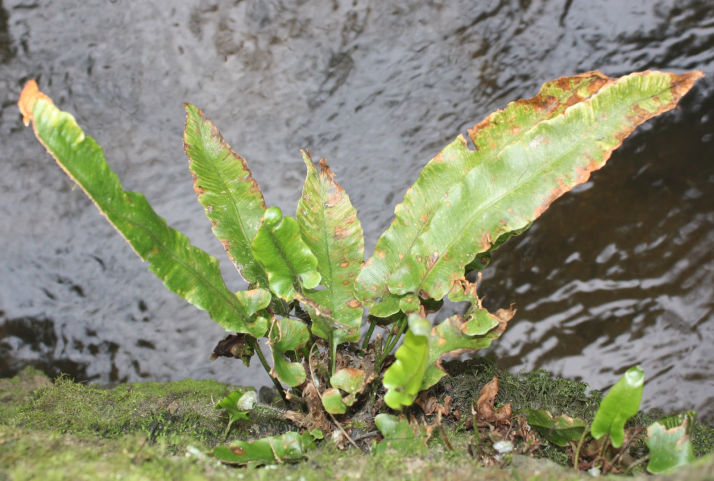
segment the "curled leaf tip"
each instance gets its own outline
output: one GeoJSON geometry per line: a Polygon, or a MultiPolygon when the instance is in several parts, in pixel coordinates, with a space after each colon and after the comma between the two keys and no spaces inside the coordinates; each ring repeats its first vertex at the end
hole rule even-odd
{"type": "Polygon", "coordinates": [[[43,99],[52,103],[51,99],[39,90],[38,86],[35,80],[31,79],[24,86],[18,101],[18,107],[23,117],[23,122],[25,126],[28,126],[33,117],[33,110],[35,102],[39,99],[43,99]]]}

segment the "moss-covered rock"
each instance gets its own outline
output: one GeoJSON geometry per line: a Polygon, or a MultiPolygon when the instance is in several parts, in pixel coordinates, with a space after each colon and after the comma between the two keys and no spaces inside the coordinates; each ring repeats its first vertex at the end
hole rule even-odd
{"type": "MultiPolygon", "coordinates": [[[[324,442],[300,464],[238,469],[223,465],[207,455],[213,447],[222,443],[227,420],[223,412],[214,408],[214,403],[235,388],[212,381],[180,381],[168,383],[125,384],[109,389],[75,383],[65,377],[51,381],[35,369],[27,369],[14,378],[0,380],[0,480],[55,479],[90,480],[116,478],[126,479],[219,480],[228,479],[265,480],[384,479],[425,480],[429,479],[542,480],[586,479],[590,476],[556,465],[548,460],[516,456],[505,459],[502,466],[482,467],[468,454],[469,432],[450,432],[451,451],[439,437],[434,437],[425,456],[406,456],[392,452],[371,455],[352,449],[340,451],[330,442],[324,442]]],[[[499,400],[512,403],[515,409],[539,407],[590,417],[599,399],[599,394],[588,393],[585,384],[555,379],[542,372],[516,376],[498,371],[501,381],[499,400]]],[[[465,408],[497,370],[489,363],[467,363],[460,366],[448,365],[455,375],[442,381],[436,392],[449,393],[465,408]]],[[[245,439],[283,432],[291,427],[274,408],[259,408],[248,422],[235,422],[228,439],[245,439]]],[[[714,457],[710,455],[662,479],[713,480],[714,457]]]]}
{"type": "Polygon", "coordinates": [[[470,409],[470,405],[479,395],[481,388],[495,376],[499,378],[499,390],[496,399],[497,403],[511,403],[515,413],[528,409],[546,409],[557,415],[565,413],[573,417],[592,419],[602,399],[602,394],[597,390],[588,391],[589,387],[586,383],[553,377],[550,373],[540,370],[515,375],[503,370],[497,369],[492,361],[485,359],[476,359],[463,362],[448,362],[443,365],[449,375],[441,380],[436,391],[454,397],[456,405],[464,409],[470,409]]]}

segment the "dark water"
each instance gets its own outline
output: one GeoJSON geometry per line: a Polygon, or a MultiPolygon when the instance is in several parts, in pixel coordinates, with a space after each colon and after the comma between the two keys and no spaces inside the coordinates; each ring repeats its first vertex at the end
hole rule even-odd
{"type": "MultiPolygon", "coordinates": [[[[231,144],[248,159],[269,203],[293,213],[305,173],[298,148],[327,157],[360,213],[369,251],[392,217],[392,209],[428,159],[455,136],[510,100],[533,95],[545,80],[597,68],[612,76],[650,68],[680,71],[697,68],[708,74],[676,111],[647,124],[589,182],[555,204],[527,234],[502,248],[485,274],[483,291],[491,308],[515,302],[520,310],[508,333],[488,352],[514,370],[542,367],[605,389],[630,365],[642,363],[648,377],[644,398],[647,407],[694,408],[710,418],[714,415],[714,201],[714,4],[708,0],[631,2],[562,0],[451,2],[236,1],[171,1],[0,1],[0,233],[0,374],[9,376],[28,364],[102,383],[195,377],[258,385],[268,381],[261,369],[227,361],[208,362],[210,350],[223,333],[209,318],[164,289],[49,158],[22,124],[14,103],[25,80],[31,77],[99,141],[126,188],[144,192],[160,214],[221,260],[225,259],[194,196],[181,141],[184,100],[197,104],[215,121],[231,144]]],[[[242,283],[226,261],[224,272],[229,285],[238,289],[242,283]]]]}

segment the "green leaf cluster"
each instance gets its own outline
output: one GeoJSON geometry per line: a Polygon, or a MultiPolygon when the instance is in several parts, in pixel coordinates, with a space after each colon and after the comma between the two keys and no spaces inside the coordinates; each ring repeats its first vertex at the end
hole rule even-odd
{"type": "MultiPolygon", "coordinates": [[[[605,447],[610,446],[616,450],[624,449],[623,443],[633,443],[634,435],[626,436],[625,423],[638,413],[644,384],[644,370],[639,366],[632,366],[613,386],[602,400],[590,426],[585,420],[562,415],[555,417],[549,412],[544,410],[528,410],[527,422],[550,442],[558,446],[564,447],[569,445],[576,446],[573,464],[577,467],[579,454],[588,434],[595,440],[604,440],[605,447]]],[[[646,433],[645,443],[649,449],[649,461],[646,469],[654,475],[671,470],[694,460],[694,454],[690,436],[690,428],[695,421],[696,415],[692,410],[681,414],[662,418],[649,426],[646,433]]]]}
{"type": "MultiPolygon", "coordinates": [[[[245,159],[233,151],[218,130],[199,108],[186,103],[185,149],[196,195],[229,259],[248,284],[248,289],[234,293],[226,287],[215,258],[193,245],[185,235],[167,225],[140,193],[125,191],[95,141],[84,133],[70,113],[62,111],[30,80],[18,103],[27,125],[31,121],[38,140],[168,288],[207,314],[227,331],[245,336],[246,353],[255,352],[285,398],[304,395],[314,424],[324,417],[318,408],[332,415],[346,415],[358,405],[374,399],[382,384],[386,406],[397,411],[412,405],[420,392],[434,385],[444,374],[440,362],[447,355],[486,348],[504,332],[515,311],[507,308],[491,313],[482,307],[473,273],[484,267],[500,244],[525,231],[557,198],[588,179],[591,172],[602,167],[619,144],[642,123],[672,108],[703,74],[697,71],[679,75],[649,71],[614,79],[595,71],[546,82],[536,96],[511,103],[468,130],[473,149],[460,134],[426,165],[394,211],[394,221],[377,241],[373,254],[365,261],[363,230],[354,205],[323,158],[316,166],[308,152],[302,153],[307,175],[294,217],[267,205],[245,159]],[[446,300],[467,303],[463,313],[441,319],[436,313],[446,300]],[[272,367],[257,342],[264,337],[272,353],[272,367]],[[294,389],[289,397],[284,391],[283,384],[294,389]],[[374,338],[375,328],[385,331],[374,338]],[[315,392],[321,402],[312,402],[315,392]]],[[[218,450],[215,455],[228,462],[269,462],[299,458],[312,441],[293,432],[283,436],[218,450]]],[[[623,418],[596,417],[592,436],[610,435],[613,443],[621,442],[623,418]]],[[[234,407],[237,399],[225,399],[218,406],[228,410],[231,422],[246,415],[234,407]]],[[[564,434],[566,420],[541,418],[541,424],[564,434]]],[[[612,400],[618,407],[635,405],[635,398],[612,400]]],[[[378,417],[385,426],[393,421],[378,417]]]]}
{"type": "Polygon", "coordinates": [[[231,393],[216,404],[216,409],[223,409],[229,415],[229,420],[224,437],[227,436],[233,423],[237,421],[249,419],[248,413],[255,407],[256,401],[256,395],[255,391],[246,391],[238,390],[231,393]]]}

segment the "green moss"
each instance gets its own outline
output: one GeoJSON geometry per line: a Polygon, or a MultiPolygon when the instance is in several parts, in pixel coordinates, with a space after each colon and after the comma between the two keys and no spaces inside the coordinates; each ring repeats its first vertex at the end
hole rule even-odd
{"type": "MultiPolygon", "coordinates": [[[[57,434],[0,428],[0,453],[3,463],[0,473],[14,480],[42,479],[48,481],[57,479],[88,480],[118,478],[125,479],[220,480],[224,479],[306,481],[368,479],[427,480],[436,478],[500,480],[517,479],[583,479],[578,475],[553,466],[526,459],[517,458],[516,465],[505,469],[481,467],[467,455],[459,454],[448,456],[438,447],[432,447],[426,456],[408,457],[395,453],[388,453],[372,456],[355,450],[339,451],[329,442],[310,453],[306,461],[293,465],[280,465],[256,469],[227,467],[191,448],[188,455],[172,454],[160,443],[150,443],[142,436],[130,435],[118,439],[92,440],[69,434],[57,434]]],[[[457,442],[456,446],[464,453],[463,446],[457,442]]]]}
{"type": "Polygon", "coordinates": [[[546,371],[540,370],[515,375],[503,370],[497,369],[492,361],[485,359],[477,359],[464,362],[445,362],[444,367],[450,376],[442,379],[438,393],[453,395],[455,404],[464,412],[470,412],[471,404],[477,399],[482,388],[496,375],[499,380],[499,390],[496,403],[511,403],[514,412],[520,412],[526,409],[547,409],[555,415],[563,414],[588,419],[592,419],[603,395],[597,391],[588,391],[588,384],[555,377],[546,371]]]}
{"type": "MultiPolygon", "coordinates": [[[[187,437],[202,446],[211,446],[222,440],[226,424],[225,414],[214,407],[216,401],[224,397],[235,388],[209,380],[200,381],[188,380],[165,383],[142,383],[121,385],[113,389],[78,384],[65,377],[60,377],[51,385],[47,379],[33,392],[25,390],[33,384],[15,382],[6,384],[5,393],[13,402],[5,403],[16,407],[4,409],[7,415],[2,418],[4,423],[24,429],[95,436],[101,439],[112,439],[129,434],[139,434],[147,436],[153,441],[161,440],[178,449],[183,449],[182,436],[187,437]]],[[[235,423],[231,431],[231,437],[249,434],[258,436],[285,431],[291,427],[288,423],[277,419],[272,410],[260,409],[254,413],[251,423],[235,423]]],[[[24,372],[18,378],[27,379],[29,374],[24,372]]]]}
{"type": "Polygon", "coordinates": [[[113,438],[130,433],[141,432],[153,438],[170,434],[189,434],[210,443],[220,431],[222,423],[211,402],[211,396],[219,397],[227,393],[227,387],[211,381],[184,381],[166,386],[156,383],[148,383],[144,385],[126,385],[111,389],[106,389],[78,384],[66,378],[58,378],[53,385],[38,390],[33,400],[20,409],[15,421],[17,426],[35,430],[51,430],[61,433],[74,433],[80,435],[92,434],[102,438],[113,438]]]}
{"type": "Polygon", "coordinates": [[[14,377],[10,378],[0,379],[0,424],[14,418],[22,405],[32,399],[34,391],[42,387],[46,387],[52,384],[48,377],[40,371],[30,366],[28,366],[14,377]]]}
{"type": "Polygon", "coordinates": [[[116,439],[98,439],[75,435],[13,429],[2,427],[0,431],[0,456],[3,460],[0,477],[4,474],[9,479],[17,480],[42,479],[46,481],[65,479],[79,480],[122,479],[180,479],[184,480],[215,479],[227,479],[234,476],[217,463],[197,463],[183,454],[175,455],[162,443],[148,443],[148,438],[137,435],[129,435],[116,439]]]}
{"type": "Polygon", "coordinates": [[[705,424],[697,423],[694,427],[692,435],[692,440],[694,451],[696,456],[703,456],[714,452],[714,423],[705,424]]]}
{"type": "MultiPolygon", "coordinates": [[[[302,463],[254,469],[223,466],[208,454],[213,447],[223,442],[221,437],[227,421],[221,411],[213,408],[214,402],[231,391],[232,387],[209,381],[187,381],[123,385],[113,389],[82,385],[61,377],[53,384],[37,371],[27,370],[12,379],[0,380],[0,479],[51,481],[57,479],[88,480],[118,478],[124,479],[221,480],[225,479],[307,481],[366,479],[421,480],[438,479],[531,480],[585,480],[590,476],[557,466],[547,460],[513,456],[506,466],[481,467],[468,453],[470,433],[449,432],[454,451],[448,450],[438,435],[433,438],[425,455],[409,456],[394,452],[371,455],[352,449],[340,451],[329,441],[323,442],[302,463]]],[[[583,384],[553,379],[540,372],[515,376],[501,372],[500,402],[511,401],[518,409],[553,400],[566,410],[579,405],[586,413],[592,399],[583,384]]],[[[470,402],[495,372],[493,365],[469,364],[464,372],[442,382],[439,390],[461,395],[461,402],[470,402]]],[[[289,425],[278,419],[273,409],[259,409],[248,423],[237,423],[230,437],[246,439],[284,431],[289,425]]],[[[680,479],[711,479],[714,456],[677,472],[687,474],[680,479]]]]}

